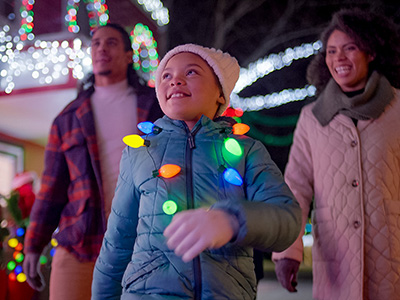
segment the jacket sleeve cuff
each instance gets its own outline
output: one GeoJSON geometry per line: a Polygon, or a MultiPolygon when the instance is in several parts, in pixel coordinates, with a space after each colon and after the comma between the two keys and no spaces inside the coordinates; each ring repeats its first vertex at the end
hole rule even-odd
{"type": "Polygon", "coordinates": [[[234,243],[236,243],[242,241],[247,234],[246,217],[242,207],[239,203],[225,200],[227,201],[222,201],[218,202],[213,205],[212,205],[210,209],[219,209],[225,211],[236,219],[239,225],[239,228],[237,232],[235,237],[229,242],[234,243]]]}

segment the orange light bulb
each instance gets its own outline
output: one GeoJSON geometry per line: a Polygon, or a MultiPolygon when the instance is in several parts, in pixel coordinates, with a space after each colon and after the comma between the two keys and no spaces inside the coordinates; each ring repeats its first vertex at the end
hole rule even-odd
{"type": "Polygon", "coordinates": [[[18,243],[18,244],[15,248],[16,251],[22,251],[23,247],[23,244],[22,243],[18,243]]]}
{"type": "Polygon", "coordinates": [[[180,172],[181,168],[179,166],[172,164],[165,164],[167,165],[163,165],[159,170],[159,176],[166,178],[170,178],[176,175],[180,172]]]}
{"type": "Polygon", "coordinates": [[[250,129],[250,128],[247,124],[241,123],[237,123],[233,125],[233,134],[238,135],[243,135],[247,133],[250,129]]]}

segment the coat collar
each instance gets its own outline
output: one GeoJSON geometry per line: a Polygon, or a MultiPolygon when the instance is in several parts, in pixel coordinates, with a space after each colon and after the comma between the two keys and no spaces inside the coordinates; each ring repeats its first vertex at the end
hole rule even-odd
{"type": "Polygon", "coordinates": [[[380,75],[376,71],[371,74],[366,85],[364,92],[351,98],[347,97],[342,91],[337,83],[332,78],[328,83],[325,89],[317,100],[312,112],[322,126],[327,126],[336,114],[342,114],[348,117],[360,120],[377,119],[383,112],[385,108],[393,98],[393,92],[389,82],[385,77],[380,75]]]}
{"type": "MultiPolygon", "coordinates": [[[[191,132],[200,130],[205,133],[216,131],[230,133],[232,132],[232,126],[237,122],[233,118],[227,117],[220,117],[212,120],[207,117],[203,115],[200,119],[195,125],[191,132]]],[[[179,120],[172,119],[165,115],[163,117],[155,122],[155,126],[156,125],[164,130],[177,130],[185,132],[187,131],[187,126],[183,121],[179,120]]]]}

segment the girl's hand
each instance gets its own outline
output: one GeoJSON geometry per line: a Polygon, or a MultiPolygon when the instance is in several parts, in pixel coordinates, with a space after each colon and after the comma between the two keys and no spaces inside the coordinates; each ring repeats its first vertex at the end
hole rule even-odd
{"type": "Polygon", "coordinates": [[[206,249],[217,249],[228,243],[237,233],[239,226],[237,219],[232,215],[222,210],[216,209],[207,210],[202,208],[200,209],[188,210],[177,213],[173,218],[171,224],[164,230],[164,235],[167,239],[167,246],[174,251],[176,255],[181,256],[184,262],[188,262],[197,256],[206,249]]]}

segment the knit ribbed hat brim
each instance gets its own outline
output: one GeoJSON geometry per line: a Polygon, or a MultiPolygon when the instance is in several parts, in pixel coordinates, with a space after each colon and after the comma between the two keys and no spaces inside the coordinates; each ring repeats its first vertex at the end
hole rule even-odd
{"type": "Polygon", "coordinates": [[[175,47],[167,53],[160,62],[156,72],[155,88],[158,98],[158,89],[161,79],[161,75],[166,65],[170,58],[179,53],[186,52],[192,53],[197,55],[207,62],[208,65],[212,68],[218,79],[222,87],[223,94],[225,99],[225,104],[220,106],[217,112],[217,116],[220,116],[226,109],[229,105],[230,101],[230,96],[239,77],[240,69],[239,65],[236,59],[230,55],[214,48],[209,48],[194,44],[186,44],[175,47]]]}

